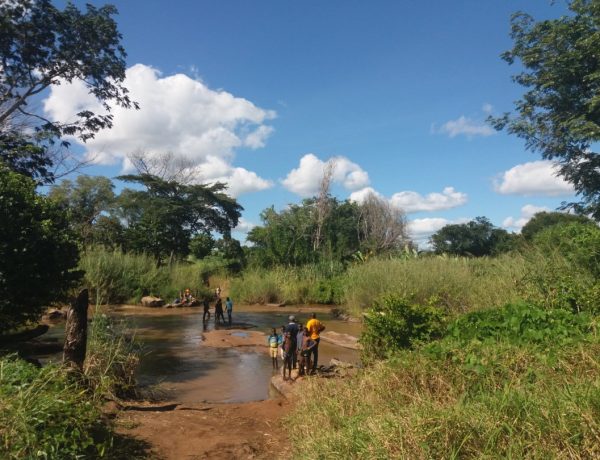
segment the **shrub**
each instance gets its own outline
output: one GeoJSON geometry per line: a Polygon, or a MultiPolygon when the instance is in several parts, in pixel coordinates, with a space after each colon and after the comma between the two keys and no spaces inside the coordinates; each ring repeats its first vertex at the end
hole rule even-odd
{"type": "Polygon", "coordinates": [[[402,349],[409,348],[418,343],[441,337],[444,330],[445,317],[441,309],[432,304],[423,306],[412,304],[405,299],[395,296],[386,296],[364,315],[364,329],[360,340],[363,347],[363,357],[367,360],[374,358],[382,358],[402,349]]]}

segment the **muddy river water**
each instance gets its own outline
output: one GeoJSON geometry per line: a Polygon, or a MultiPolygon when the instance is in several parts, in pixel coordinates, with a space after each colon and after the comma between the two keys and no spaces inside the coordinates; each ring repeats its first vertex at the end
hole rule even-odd
{"type": "MultiPolygon", "coordinates": [[[[274,372],[266,347],[259,349],[254,347],[216,348],[203,345],[203,334],[215,330],[214,316],[203,325],[201,308],[155,309],[137,307],[117,307],[109,309],[111,315],[126,318],[128,327],[133,331],[143,350],[137,377],[141,386],[155,389],[164,397],[185,403],[212,402],[243,402],[267,399],[271,390],[269,382],[274,372]]],[[[306,323],[313,309],[305,307],[270,308],[249,306],[235,306],[233,317],[233,329],[239,326],[248,330],[269,333],[272,327],[280,328],[292,313],[302,323],[306,323]]],[[[319,364],[326,364],[333,358],[357,364],[359,357],[357,351],[322,341],[319,348],[319,364]]],[[[329,311],[320,307],[317,311],[318,318],[326,325],[327,330],[356,336],[360,334],[361,325],[335,319],[329,311]]],[[[50,331],[49,335],[59,336],[62,324],[50,331]]],[[[236,334],[244,335],[241,328],[236,334]]]]}

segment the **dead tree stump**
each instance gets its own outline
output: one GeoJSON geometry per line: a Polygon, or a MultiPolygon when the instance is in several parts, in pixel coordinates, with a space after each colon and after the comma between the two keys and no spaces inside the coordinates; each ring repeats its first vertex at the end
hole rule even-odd
{"type": "Polygon", "coordinates": [[[65,340],[63,350],[63,363],[69,367],[82,371],[86,354],[87,332],[87,322],[89,298],[88,289],[83,289],[68,309],[65,330],[65,340]]]}

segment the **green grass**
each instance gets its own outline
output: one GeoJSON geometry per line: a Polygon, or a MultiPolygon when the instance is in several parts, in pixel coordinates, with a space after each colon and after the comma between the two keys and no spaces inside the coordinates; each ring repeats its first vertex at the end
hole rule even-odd
{"type": "Polygon", "coordinates": [[[82,253],[79,268],[85,271],[85,282],[91,290],[92,296],[97,303],[138,303],[143,295],[154,295],[162,298],[169,302],[175,298],[180,291],[188,287],[199,296],[208,295],[208,290],[204,285],[204,278],[219,268],[214,261],[190,263],[179,262],[169,266],[157,267],[154,259],[148,255],[142,254],[124,253],[118,250],[111,251],[98,247],[91,247],[82,253]]]}
{"type": "Polygon", "coordinates": [[[124,335],[123,325],[97,312],[90,324],[88,332],[88,348],[82,376],[78,375],[59,365],[51,364],[38,368],[13,356],[0,358],[0,459],[45,459],[144,458],[146,446],[136,440],[116,435],[112,421],[103,415],[101,408],[105,401],[135,396],[135,383],[134,376],[138,361],[139,350],[134,341],[124,335]]]}
{"type": "Polygon", "coordinates": [[[451,337],[411,351],[403,351],[360,372],[356,377],[341,381],[319,379],[311,380],[299,395],[299,401],[287,420],[297,452],[311,452],[313,458],[385,459],[522,458],[542,459],[557,458],[591,459],[600,457],[600,341],[593,328],[587,335],[573,335],[573,340],[555,345],[551,339],[536,343],[500,339],[463,341],[451,337]]]}
{"type": "Polygon", "coordinates": [[[519,283],[525,275],[527,268],[525,259],[516,253],[495,258],[433,257],[426,257],[407,259],[377,259],[351,266],[347,271],[343,281],[343,303],[350,312],[359,315],[363,310],[372,306],[375,301],[385,295],[396,295],[421,304],[435,302],[454,312],[462,312],[485,307],[499,306],[509,302],[514,302],[520,298],[519,283]]]}
{"type": "Polygon", "coordinates": [[[261,304],[275,302],[293,304],[320,303],[327,304],[340,302],[341,294],[341,268],[336,266],[332,268],[315,265],[307,265],[300,267],[278,267],[268,270],[264,269],[248,270],[241,276],[231,279],[230,285],[231,295],[240,302],[252,304],[257,303],[261,304]]]}

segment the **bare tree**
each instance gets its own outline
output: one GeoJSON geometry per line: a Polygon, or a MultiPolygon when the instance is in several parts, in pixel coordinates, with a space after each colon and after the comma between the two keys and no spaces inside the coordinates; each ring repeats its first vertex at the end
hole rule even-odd
{"type": "Polygon", "coordinates": [[[392,206],[388,201],[378,197],[374,193],[369,193],[360,205],[359,224],[358,229],[359,235],[362,245],[375,253],[379,253],[388,251],[399,248],[410,243],[407,231],[407,224],[404,212],[399,208],[392,206]]]}
{"type": "Polygon", "coordinates": [[[322,238],[322,231],[323,225],[331,209],[330,196],[330,189],[333,175],[336,165],[336,160],[332,158],[324,165],[322,178],[319,189],[319,194],[315,203],[316,217],[316,227],[313,239],[313,248],[316,252],[320,246],[322,238]]]}
{"type": "Polygon", "coordinates": [[[153,154],[139,150],[128,155],[128,159],[139,174],[146,174],[156,176],[164,180],[177,182],[181,184],[188,185],[194,182],[195,172],[193,167],[194,165],[190,159],[176,155],[172,152],[153,154]]]}

